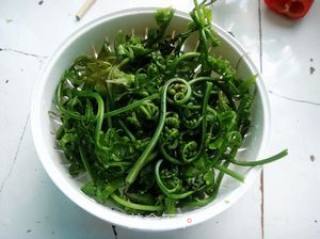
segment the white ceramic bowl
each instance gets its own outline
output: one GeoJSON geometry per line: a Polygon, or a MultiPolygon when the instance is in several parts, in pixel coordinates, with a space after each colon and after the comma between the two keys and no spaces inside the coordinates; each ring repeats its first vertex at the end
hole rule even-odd
{"type": "MultiPolygon", "coordinates": [[[[110,223],[133,229],[149,231],[161,231],[178,229],[197,224],[215,216],[229,207],[239,199],[254,180],[259,170],[258,168],[249,169],[241,167],[235,167],[235,169],[246,176],[245,182],[241,184],[225,176],[219,195],[215,201],[204,207],[194,210],[180,213],[173,217],[147,217],[128,215],[99,204],[81,192],[80,187],[81,182],[70,176],[64,162],[63,158],[55,148],[55,138],[52,134],[52,122],[47,112],[54,109],[53,100],[53,95],[59,80],[63,73],[73,62],[76,57],[91,52],[92,45],[98,48],[102,45],[103,39],[107,36],[111,39],[119,29],[129,33],[133,27],[136,33],[144,32],[145,27],[155,26],[154,18],[155,8],[138,8],[119,12],[101,17],[85,25],[65,40],[50,59],[47,66],[34,90],[31,119],[33,138],[38,155],[45,169],[52,180],[65,195],[82,208],[92,214],[110,223]]],[[[257,77],[257,94],[253,112],[252,126],[244,144],[246,150],[238,154],[239,159],[256,160],[266,140],[269,126],[269,110],[266,92],[260,77],[257,77]]],[[[219,27],[215,26],[216,31],[222,41],[222,45],[214,51],[227,59],[235,66],[239,62],[238,73],[239,77],[245,78],[258,73],[254,64],[247,56],[240,44],[230,35],[219,27]]],[[[187,14],[177,11],[169,28],[179,31],[184,30],[190,20],[187,14]]]]}

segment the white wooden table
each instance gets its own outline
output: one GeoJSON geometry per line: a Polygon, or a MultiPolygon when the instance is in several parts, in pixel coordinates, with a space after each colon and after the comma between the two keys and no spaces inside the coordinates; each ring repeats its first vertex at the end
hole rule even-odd
{"type": "Polygon", "coordinates": [[[41,166],[34,149],[30,131],[29,113],[32,87],[47,59],[63,39],[88,21],[105,14],[126,8],[144,6],[166,6],[171,5],[178,9],[188,11],[192,8],[192,0],[98,0],[88,14],[79,22],[75,22],[74,15],[84,0],[67,1],[63,0],[2,0],[0,6],[0,235],[0,239],[23,238],[66,238],[70,239],[95,238],[119,239],[134,238],[217,238],[276,239],[289,238],[320,239],[320,149],[319,144],[320,122],[320,1],[316,0],[310,14],[300,22],[294,22],[274,14],[267,10],[263,2],[258,0],[219,0],[214,7],[214,18],[216,23],[232,33],[242,43],[261,70],[269,93],[272,115],[272,130],[268,153],[272,154],[283,148],[289,148],[289,156],[284,160],[265,167],[261,177],[243,198],[230,209],[208,222],[198,226],[184,230],[159,234],[133,232],[117,227],[115,235],[110,225],[90,215],[68,200],[52,183],[41,166]]]}

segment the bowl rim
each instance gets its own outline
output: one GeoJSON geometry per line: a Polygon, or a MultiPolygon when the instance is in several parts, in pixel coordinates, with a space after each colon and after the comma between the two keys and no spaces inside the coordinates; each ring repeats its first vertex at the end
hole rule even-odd
{"type": "MultiPolygon", "coordinates": [[[[31,109],[31,128],[33,140],[38,157],[50,178],[54,183],[70,200],[89,213],[103,220],[116,225],[131,229],[146,231],[168,231],[193,226],[212,218],[233,205],[248,189],[252,185],[260,171],[261,167],[256,167],[251,169],[246,176],[245,182],[240,186],[227,194],[228,202],[220,201],[213,205],[208,204],[205,210],[194,210],[172,217],[141,217],[129,215],[115,211],[110,208],[99,204],[92,199],[79,197],[79,192],[75,192],[74,188],[64,180],[59,169],[55,167],[46,150],[47,145],[42,138],[41,127],[39,127],[40,115],[40,104],[46,82],[51,69],[65,49],[75,40],[80,36],[91,29],[114,18],[124,17],[130,15],[153,13],[160,8],[156,7],[140,7],[134,8],[126,9],[101,16],[88,22],[72,33],[58,46],[53,54],[47,62],[45,67],[33,88],[32,104],[31,109]],[[101,210],[101,206],[106,210],[101,210]],[[192,218],[192,223],[190,223],[190,218],[192,218]]],[[[252,73],[257,75],[257,89],[261,97],[261,101],[263,106],[263,120],[264,126],[262,130],[262,140],[259,146],[258,155],[261,155],[262,150],[266,147],[266,143],[269,139],[270,117],[270,107],[267,92],[257,68],[253,62],[239,42],[227,32],[217,25],[213,24],[216,31],[230,46],[240,54],[252,73]]],[[[175,16],[186,20],[190,20],[189,15],[183,11],[175,10],[175,16]]]]}

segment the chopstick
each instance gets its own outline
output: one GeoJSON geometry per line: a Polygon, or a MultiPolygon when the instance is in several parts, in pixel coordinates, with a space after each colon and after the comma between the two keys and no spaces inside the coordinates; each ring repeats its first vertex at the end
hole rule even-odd
{"type": "Polygon", "coordinates": [[[81,19],[92,6],[96,1],[97,0],[86,0],[82,6],[81,6],[79,10],[76,14],[75,16],[77,21],[80,21],[81,19]]]}

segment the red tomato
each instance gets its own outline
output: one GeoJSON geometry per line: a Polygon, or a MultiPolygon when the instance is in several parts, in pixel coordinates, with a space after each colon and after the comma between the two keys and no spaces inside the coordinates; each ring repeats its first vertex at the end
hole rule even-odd
{"type": "Polygon", "coordinates": [[[305,16],[311,7],[314,1],[315,0],[265,0],[266,5],[272,10],[278,13],[286,16],[293,19],[297,19],[305,16]]]}

